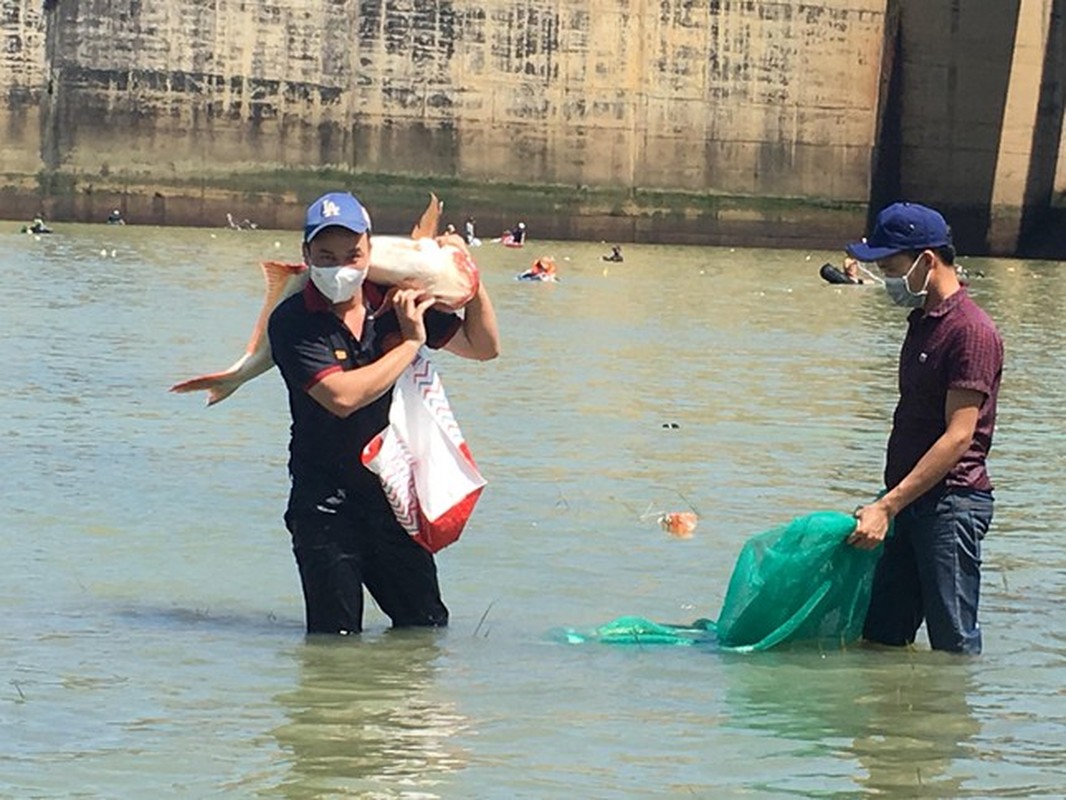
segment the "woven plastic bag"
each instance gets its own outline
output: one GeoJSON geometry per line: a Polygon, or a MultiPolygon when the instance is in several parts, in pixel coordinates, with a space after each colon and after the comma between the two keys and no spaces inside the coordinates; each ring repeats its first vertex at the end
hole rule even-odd
{"type": "Polygon", "coordinates": [[[458,540],[486,483],[475,463],[452,413],[439,376],[429,361],[420,353],[394,384],[388,426],[368,443],[361,454],[362,463],[378,476],[397,521],[426,550],[433,553],[458,540]]]}

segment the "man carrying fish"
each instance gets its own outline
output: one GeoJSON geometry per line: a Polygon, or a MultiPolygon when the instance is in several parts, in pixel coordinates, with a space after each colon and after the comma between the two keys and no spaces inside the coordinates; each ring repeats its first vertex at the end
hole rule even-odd
{"type": "Polygon", "coordinates": [[[349,193],[333,192],[319,198],[307,208],[302,251],[311,276],[305,288],[278,303],[267,326],[271,354],[287,386],[292,421],[289,468],[292,484],[285,520],[291,535],[305,600],[308,633],[358,633],[362,628],[364,585],[394,626],[446,626],[449,613],[441,598],[434,558],[399,525],[377,476],[362,464],[359,453],[388,423],[392,387],[423,346],[442,348],[467,359],[488,360],[498,356],[499,339],[494,309],[482,282],[460,315],[433,307],[438,298],[419,288],[387,288],[366,280],[373,246],[370,217],[360,201],[349,193]]]}

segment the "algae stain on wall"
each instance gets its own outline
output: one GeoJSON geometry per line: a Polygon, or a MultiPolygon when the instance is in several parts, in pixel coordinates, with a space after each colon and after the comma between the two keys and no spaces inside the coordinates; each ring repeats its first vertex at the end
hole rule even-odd
{"type": "MultiPolygon", "coordinates": [[[[788,0],[347,0],[217,0],[211,4],[132,0],[69,0],[43,16],[31,0],[7,0],[3,32],[29,29],[15,59],[21,71],[0,74],[2,125],[20,131],[16,146],[1,150],[5,172],[35,175],[42,167],[74,175],[76,184],[133,191],[135,187],[179,187],[178,192],[207,199],[219,182],[280,171],[298,175],[321,167],[357,174],[433,176],[452,180],[762,197],[827,198],[860,203],[868,197],[884,19],[883,0],[832,0],[814,5],[788,0]],[[53,89],[37,141],[15,96],[46,97],[49,80],[53,89]]],[[[294,183],[291,200],[305,192],[294,183]]]]}

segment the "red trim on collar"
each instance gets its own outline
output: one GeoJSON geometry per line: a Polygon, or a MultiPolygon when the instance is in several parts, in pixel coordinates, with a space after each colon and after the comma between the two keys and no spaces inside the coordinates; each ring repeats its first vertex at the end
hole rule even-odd
{"type": "Polygon", "coordinates": [[[328,300],[317,288],[310,279],[302,291],[305,309],[311,312],[326,312],[331,311],[332,305],[328,300]]]}

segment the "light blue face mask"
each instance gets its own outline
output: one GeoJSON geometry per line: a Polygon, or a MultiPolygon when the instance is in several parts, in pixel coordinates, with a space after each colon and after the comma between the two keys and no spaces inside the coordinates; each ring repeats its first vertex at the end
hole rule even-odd
{"type": "Polygon", "coordinates": [[[922,287],[918,292],[912,292],[909,285],[909,278],[921,259],[922,253],[915,260],[904,275],[900,277],[887,277],[883,278],[885,289],[891,299],[896,305],[907,308],[919,308],[923,306],[928,293],[927,288],[931,273],[927,271],[922,287]]]}

